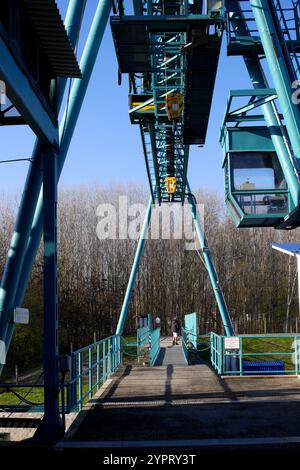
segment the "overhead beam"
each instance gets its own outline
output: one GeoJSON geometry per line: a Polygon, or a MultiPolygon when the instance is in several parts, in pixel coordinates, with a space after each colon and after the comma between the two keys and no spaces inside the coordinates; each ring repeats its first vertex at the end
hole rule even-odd
{"type": "Polygon", "coordinates": [[[47,105],[43,103],[29,81],[21,67],[17,62],[7,45],[0,35],[0,79],[3,80],[6,86],[6,91],[10,101],[14,104],[18,111],[26,121],[36,135],[45,143],[56,145],[58,144],[58,129],[57,120],[49,105],[49,109],[46,109],[47,105]]]}

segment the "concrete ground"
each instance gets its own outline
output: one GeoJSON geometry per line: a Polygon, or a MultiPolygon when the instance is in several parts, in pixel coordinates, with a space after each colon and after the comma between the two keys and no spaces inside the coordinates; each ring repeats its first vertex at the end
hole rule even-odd
{"type": "MultiPolygon", "coordinates": [[[[67,417],[68,432],[61,446],[74,445],[115,445],[126,442],[158,444],[179,441],[184,445],[188,442],[212,442],[216,439],[221,439],[220,443],[238,439],[277,439],[288,439],[288,442],[300,442],[300,382],[298,377],[266,377],[220,378],[205,362],[189,366],[184,364],[181,346],[171,347],[170,338],[162,341],[162,350],[154,367],[128,366],[121,368],[97,393],[79,414],[73,413],[67,417]]],[[[5,414],[0,413],[0,433],[10,432],[11,440],[18,441],[32,436],[36,428],[37,419],[41,418],[39,414],[25,415],[13,415],[9,418],[16,421],[10,430],[6,425],[5,414]]]]}
{"type": "Polygon", "coordinates": [[[178,345],[174,345],[171,338],[168,337],[161,340],[161,347],[158,356],[154,365],[156,366],[179,365],[186,365],[186,363],[182,349],[181,344],[181,340],[178,341],[178,345]]]}
{"type": "Polygon", "coordinates": [[[300,382],[297,377],[233,378],[221,378],[205,363],[190,366],[182,365],[181,347],[168,348],[158,361],[164,365],[148,368],[127,366],[118,372],[107,389],[99,399],[95,398],[84,413],[78,426],[75,421],[71,427],[72,433],[66,436],[66,440],[79,441],[149,441],[214,439],[300,436],[300,382]],[[169,363],[172,355],[175,363],[169,363]]]}

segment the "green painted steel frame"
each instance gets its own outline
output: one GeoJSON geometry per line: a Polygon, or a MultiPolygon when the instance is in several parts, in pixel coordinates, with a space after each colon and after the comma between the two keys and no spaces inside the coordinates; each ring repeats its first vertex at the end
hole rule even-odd
{"type": "MultiPolygon", "coordinates": [[[[254,109],[262,107],[267,103],[273,102],[277,97],[276,90],[271,88],[264,88],[262,89],[254,89],[232,90],[230,92],[225,113],[223,120],[219,139],[224,153],[223,167],[225,171],[225,199],[227,206],[232,218],[237,226],[258,226],[263,223],[268,219],[276,226],[281,224],[287,215],[294,207],[294,202],[288,187],[287,190],[251,190],[251,195],[282,194],[287,195],[288,199],[288,212],[264,214],[246,214],[240,206],[237,200],[237,196],[249,196],[249,191],[234,190],[233,179],[233,170],[230,159],[230,153],[239,152],[248,152],[250,148],[243,146],[236,148],[232,148],[228,138],[229,132],[237,132],[242,134],[248,130],[253,130],[253,134],[261,129],[265,129],[268,137],[269,143],[262,146],[261,143],[255,144],[253,135],[253,145],[251,145],[251,151],[276,151],[267,128],[256,125],[261,121],[265,121],[264,113],[252,115],[251,113],[254,109]],[[245,104],[233,109],[235,99],[244,98],[249,101],[245,104]],[[250,122],[255,124],[253,128],[245,127],[240,124],[250,122]]],[[[289,172],[285,172],[285,166],[282,169],[288,186],[289,176],[289,172]]]]}
{"type": "Polygon", "coordinates": [[[196,350],[197,348],[198,328],[198,317],[196,312],[192,312],[194,313],[186,314],[184,317],[185,330],[189,335],[189,342],[196,350]]]}
{"type": "Polygon", "coordinates": [[[159,353],[160,349],[160,339],[161,335],[160,333],[160,329],[159,327],[149,332],[149,362],[150,366],[154,365],[159,353]]]}
{"type": "Polygon", "coordinates": [[[137,348],[137,353],[138,361],[139,363],[142,356],[142,351],[149,343],[149,336],[150,332],[149,325],[148,326],[139,328],[137,330],[137,344],[136,342],[137,348]]]}
{"type": "MultiPolygon", "coordinates": [[[[289,212],[280,224],[280,219],[274,220],[273,227],[278,223],[277,228],[286,229],[294,228],[299,224],[300,184],[298,162],[296,158],[298,143],[296,136],[295,125],[299,114],[297,110],[293,110],[290,101],[292,93],[291,83],[292,79],[286,80],[289,71],[294,77],[293,73],[299,71],[299,2],[290,1],[295,13],[294,27],[291,21],[287,23],[283,6],[281,0],[271,1],[269,5],[266,1],[238,2],[231,0],[225,0],[228,38],[228,54],[232,53],[231,47],[240,44],[234,53],[244,56],[244,61],[254,88],[268,88],[268,82],[260,61],[260,54],[266,54],[268,62],[282,109],[282,114],[279,113],[274,102],[266,102],[262,106],[263,115],[272,140],[289,189],[289,212]],[[270,36],[270,31],[274,37],[274,48],[270,36]],[[284,130],[283,119],[285,119],[286,131],[284,130]],[[287,101],[286,89],[289,89],[287,101]],[[278,68],[274,67],[277,62],[278,68]],[[286,137],[289,133],[290,139],[286,137]]],[[[239,215],[235,214],[237,220],[239,220],[239,215]]],[[[236,207],[232,210],[236,213],[236,207]]],[[[260,225],[257,222],[254,226],[260,225]]]]}
{"type": "Polygon", "coordinates": [[[190,344],[189,331],[188,331],[184,328],[183,327],[181,331],[182,345],[182,350],[185,361],[188,366],[190,363],[190,352],[189,354],[190,348],[190,344]]]}

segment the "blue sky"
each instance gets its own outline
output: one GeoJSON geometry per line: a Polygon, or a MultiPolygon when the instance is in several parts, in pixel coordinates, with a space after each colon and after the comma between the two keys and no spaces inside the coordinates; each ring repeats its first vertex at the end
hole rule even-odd
{"type": "MultiPolygon", "coordinates": [[[[123,75],[123,83],[120,88],[117,83],[117,64],[110,29],[107,27],[98,58],[69,152],[60,182],[64,186],[88,185],[97,182],[101,184],[112,184],[137,182],[147,185],[147,181],[138,128],[131,125],[128,116],[128,92],[127,77],[123,75]]],[[[222,151],[218,142],[219,131],[225,108],[228,94],[230,89],[250,87],[250,81],[241,58],[226,57],[226,42],[224,38],[209,125],[206,146],[201,149],[196,146],[191,148],[189,168],[189,178],[192,188],[203,187],[223,193],[222,151]]],[[[27,126],[1,127],[1,160],[8,159],[30,157],[35,137],[27,126]]],[[[0,193],[22,191],[28,167],[27,163],[0,164],[0,193]]],[[[97,4],[97,0],[87,0],[87,12],[82,35],[85,35],[97,4]]],[[[57,0],[63,17],[68,3],[67,0],[57,0]]]]}

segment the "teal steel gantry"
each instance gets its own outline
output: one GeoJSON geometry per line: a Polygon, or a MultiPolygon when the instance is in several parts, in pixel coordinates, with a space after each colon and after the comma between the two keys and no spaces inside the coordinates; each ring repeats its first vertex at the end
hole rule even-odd
{"type": "Polygon", "coordinates": [[[226,335],[232,335],[234,331],[203,230],[198,216],[196,203],[187,181],[189,149],[192,144],[204,145],[206,134],[225,20],[222,2],[207,2],[206,9],[200,1],[176,1],[150,0],[146,2],[134,2],[134,15],[112,16],[111,25],[120,72],[128,73],[132,91],[129,96],[130,109],[129,114],[132,124],[139,124],[151,195],[136,252],[116,332],[122,334],[128,310],[135,279],[137,273],[154,204],[188,202],[203,255],[204,263],[208,272],[226,335]],[[170,190],[168,183],[172,179],[176,187],[170,190]],[[177,107],[172,115],[172,106],[177,107]]]}
{"type": "Polygon", "coordinates": [[[7,125],[28,123],[37,137],[0,288],[0,339],[8,350],[14,330],[14,308],[21,305],[40,240],[44,235],[44,337],[45,413],[41,435],[45,442],[54,442],[62,431],[58,395],[62,384],[58,381],[59,363],[57,299],[57,280],[56,201],[57,185],[68,150],[112,7],[111,27],[119,65],[119,80],[122,73],[128,73],[130,85],[130,121],[139,127],[151,195],[117,329],[116,342],[122,333],[151,215],[153,204],[190,203],[196,230],[226,334],[231,336],[234,332],[202,228],[197,215],[196,204],[187,181],[189,145],[204,146],[223,33],[226,29],[228,55],[239,55],[243,57],[253,85],[253,90],[231,91],[220,137],[225,157],[226,203],[235,222],[239,227],[264,226],[288,229],[300,226],[300,143],[300,114],[298,103],[293,101],[300,69],[300,6],[297,0],[169,0],[133,0],[131,14],[125,14],[123,0],[99,0],[79,66],[74,52],[79,36],[87,0],[70,0],[64,26],[54,0],[44,0],[35,4],[30,0],[7,0],[0,10],[0,79],[5,81],[10,105],[5,109],[0,109],[0,124],[7,125]],[[58,115],[69,76],[73,79],[66,110],[59,124],[58,115]],[[258,185],[260,170],[268,171],[268,184],[258,185]],[[237,98],[245,98],[245,105],[232,109],[232,103],[237,98]],[[35,62],[32,57],[38,57],[39,45],[43,44],[42,60],[35,62]],[[10,45],[17,41],[22,46],[18,50],[10,45]],[[14,108],[18,111],[13,117],[7,112],[14,108]],[[264,59],[269,69],[267,75],[262,64],[264,59]],[[245,170],[250,176],[242,180],[245,170]],[[273,83],[271,87],[268,82],[269,74],[273,83]]]}
{"type": "Polygon", "coordinates": [[[14,330],[13,314],[14,308],[22,304],[23,299],[32,267],[41,238],[44,233],[44,363],[45,405],[43,425],[39,437],[46,442],[56,441],[63,430],[59,414],[58,394],[60,389],[58,377],[58,341],[56,231],[56,191],[57,185],[98,53],[111,8],[111,0],[99,0],[83,52],[79,69],[73,51],[78,41],[85,8],[87,0],[70,0],[64,27],[54,0],[46,0],[41,4],[35,6],[25,1],[9,2],[9,10],[1,11],[0,21],[11,26],[10,17],[18,17],[12,9],[26,9],[29,18],[27,34],[45,35],[42,38],[50,54],[48,58],[52,76],[62,77],[50,84],[56,87],[56,100],[49,106],[42,97],[43,110],[48,105],[51,123],[40,114],[32,91],[27,89],[32,80],[31,76],[25,77],[22,71],[22,78],[29,82],[15,80],[18,69],[9,56],[2,61],[3,75],[0,69],[0,78],[5,80],[8,87],[8,97],[18,109],[25,123],[29,124],[36,133],[38,138],[35,146],[11,244],[0,289],[0,339],[8,350],[14,330]],[[66,109],[58,129],[57,117],[66,86],[66,77],[74,77],[66,109]],[[20,105],[20,96],[25,101],[20,105]],[[10,85],[12,75],[15,81],[10,85]]]}

